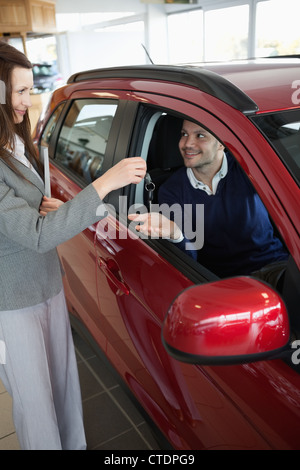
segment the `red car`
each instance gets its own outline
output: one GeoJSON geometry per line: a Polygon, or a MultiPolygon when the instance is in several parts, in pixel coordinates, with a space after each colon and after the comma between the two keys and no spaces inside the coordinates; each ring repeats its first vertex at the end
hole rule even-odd
{"type": "Polygon", "coordinates": [[[235,64],[197,67],[154,66],[126,67],[87,71],[73,75],[66,86],[54,92],[50,103],[38,125],[35,140],[40,152],[45,146],[49,150],[52,196],[68,201],[84,187],[122,158],[140,155],[145,159],[151,180],[111,193],[107,199],[108,216],[58,248],[65,275],[65,289],[72,322],[104,355],[164,438],[164,446],[177,449],[300,449],[300,239],[300,188],[300,61],[276,58],[235,64]],[[141,206],[143,210],[156,200],[157,187],[182,163],[175,137],[182,119],[195,121],[215,135],[235,157],[263,201],[274,227],[290,254],[284,290],[280,293],[250,277],[219,278],[167,240],[149,239],[138,235],[127,215],[141,206]]]}

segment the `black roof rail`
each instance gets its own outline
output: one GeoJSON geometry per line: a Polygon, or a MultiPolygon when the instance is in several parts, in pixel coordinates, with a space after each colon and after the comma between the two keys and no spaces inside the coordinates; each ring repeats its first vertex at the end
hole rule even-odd
{"type": "Polygon", "coordinates": [[[288,54],[284,55],[280,55],[268,56],[263,57],[263,59],[298,59],[300,58],[300,54],[288,54]]]}
{"type": "Polygon", "coordinates": [[[220,75],[201,67],[189,66],[167,66],[144,65],[140,66],[135,66],[117,67],[89,70],[73,74],[68,80],[68,84],[89,80],[119,78],[128,78],[158,80],[170,81],[196,87],[200,90],[209,94],[219,99],[237,109],[245,114],[251,114],[258,111],[258,107],[256,103],[241,90],[232,83],[220,75]]]}

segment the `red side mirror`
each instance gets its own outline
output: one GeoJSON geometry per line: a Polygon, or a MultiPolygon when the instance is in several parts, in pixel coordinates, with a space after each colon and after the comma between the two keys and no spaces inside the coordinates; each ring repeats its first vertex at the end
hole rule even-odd
{"type": "Polygon", "coordinates": [[[169,310],[164,323],[162,334],[163,342],[169,354],[181,361],[202,364],[228,364],[255,361],[273,357],[286,347],[290,336],[289,321],[285,305],[280,296],[270,287],[266,284],[249,277],[238,277],[192,287],[185,290],[176,298],[169,310]]]}

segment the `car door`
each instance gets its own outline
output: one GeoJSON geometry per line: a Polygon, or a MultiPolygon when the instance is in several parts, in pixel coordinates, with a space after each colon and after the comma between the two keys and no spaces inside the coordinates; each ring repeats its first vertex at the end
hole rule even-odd
{"type": "MultiPolygon", "coordinates": [[[[155,240],[144,240],[134,236],[126,220],[126,210],[130,210],[133,203],[142,204],[143,200],[135,199],[139,188],[131,188],[125,201],[118,201],[115,193],[110,199],[112,216],[98,225],[96,232],[97,282],[101,312],[105,317],[109,326],[107,337],[107,354],[119,372],[151,416],[165,433],[174,447],[195,449],[210,448],[297,448],[297,437],[289,429],[299,429],[299,374],[286,363],[280,360],[249,365],[218,367],[201,367],[179,363],[165,354],[161,341],[161,325],[171,302],[183,289],[195,283],[202,283],[214,280],[214,275],[194,264],[167,242],[155,240]],[[288,425],[284,424],[285,415],[289,417],[288,425]],[[122,204],[126,209],[120,218],[122,204]],[[278,409],[277,416],[272,412],[278,409]]],[[[265,204],[274,210],[272,216],[278,222],[284,234],[289,232],[288,242],[294,229],[269,183],[252,156],[252,152],[259,156],[265,143],[258,132],[252,144],[251,152],[245,147],[249,124],[247,118],[226,105],[215,103],[217,108],[224,108],[224,120],[217,118],[212,111],[207,112],[190,101],[180,99],[180,89],[176,98],[144,93],[135,94],[151,106],[152,111],[147,119],[145,108],[137,117],[133,136],[129,155],[142,154],[148,147],[148,130],[152,128],[155,115],[168,111],[198,121],[214,131],[236,157],[263,197],[265,204]],[[231,114],[231,126],[226,125],[225,117],[231,114]]],[[[122,158],[121,146],[116,146],[115,160],[122,158]]],[[[194,102],[200,101],[199,93],[194,102]]]]}
{"type": "MultiPolygon", "coordinates": [[[[65,202],[73,198],[80,190],[102,174],[110,164],[109,160],[113,158],[115,137],[110,143],[109,137],[118,132],[119,118],[122,114],[122,105],[115,99],[100,99],[91,93],[74,93],[71,99],[59,106],[52,115],[41,137],[40,144],[40,150],[42,154],[44,149],[49,147],[52,196],[65,202]]],[[[95,270],[96,260],[94,249],[94,241],[96,225],[92,225],[78,235],[58,247],[58,251],[64,273],[64,286],[70,312],[92,330],[98,343],[105,349],[106,340],[98,306],[95,270]]]]}

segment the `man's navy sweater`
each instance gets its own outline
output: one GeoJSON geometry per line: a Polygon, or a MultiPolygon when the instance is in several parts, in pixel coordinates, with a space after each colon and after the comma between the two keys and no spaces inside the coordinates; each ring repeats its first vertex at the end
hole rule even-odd
{"type": "MultiPolygon", "coordinates": [[[[219,183],[215,195],[208,195],[205,191],[193,188],[188,178],[186,168],[181,168],[162,185],[159,191],[159,204],[165,203],[170,206],[176,203],[182,206],[186,204],[192,205],[192,229],[196,231],[196,212],[197,204],[204,204],[204,246],[196,252],[192,250],[186,251],[202,264],[220,277],[224,277],[236,275],[247,275],[273,262],[287,259],[288,255],[280,240],[274,235],[273,228],[264,205],[245,174],[233,157],[227,153],[228,165],[228,173],[219,183]]],[[[187,248],[186,239],[178,245],[183,249],[187,248]]],[[[182,211],[182,226],[184,234],[184,211],[182,211]]]]}

